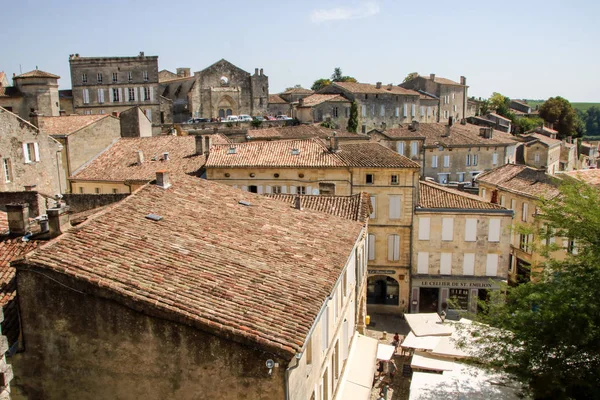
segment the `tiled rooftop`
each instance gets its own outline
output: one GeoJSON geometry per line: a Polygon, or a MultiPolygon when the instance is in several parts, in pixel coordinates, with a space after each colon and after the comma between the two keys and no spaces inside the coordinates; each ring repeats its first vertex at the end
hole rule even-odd
{"type": "Polygon", "coordinates": [[[51,78],[58,79],[61,77],[41,70],[36,69],[19,75],[14,78],[27,78],[36,77],[51,78]]]}
{"type": "Polygon", "coordinates": [[[333,82],[332,85],[337,86],[343,89],[352,93],[379,94],[393,94],[404,95],[419,96],[418,92],[393,85],[383,85],[378,89],[376,85],[366,83],[350,82],[333,82]]]}
{"type": "Polygon", "coordinates": [[[150,183],[124,200],[107,208],[26,258],[27,263],[37,268],[52,270],[117,294],[116,300],[149,313],[156,312],[178,321],[241,343],[250,344],[289,359],[300,350],[325,299],[331,292],[362,229],[363,224],[310,210],[299,211],[285,203],[232,188],[226,185],[182,175],[171,177],[172,186],[166,190],[150,183]],[[146,218],[150,212],[163,218],[157,222],[146,218]],[[251,205],[239,204],[242,199],[251,205]]]}
{"type": "Polygon", "coordinates": [[[271,104],[288,104],[288,102],[286,101],[277,94],[270,94],[268,98],[268,103],[271,104]]]}
{"type": "Polygon", "coordinates": [[[56,136],[69,135],[95,123],[105,118],[117,118],[109,114],[98,114],[96,115],[79,115],[57,116],[45,116],[39,117],[40,129],[45,133],[56,136]]]}
{"type": "Polygon", "coordinates": [[[325,139],[331,137],[334,133],[341,138],[361,138],[367,140],[369,139],[367,135],[360,134],[338,129],[331,129],[323,127],[318,124],[312,125],[283,126],[277,127],[249,130],[246,135],[253,139],[296,139],[318,137],[325,139]]]}
{"type": "Polygon", "coordinates": [[[291,88],[283,92],[283,94],[310,94],[314,93],[314,91],[310,89],[300,88],[291,88]]]}
{"type": "Polygon", "coordinates": [[[309,195],[277,194],[265,194],[264,196],[289,203],[291,207],[295,206],[296,198],[300,198],[302,208],[321,212],[337,216],[343,218],[355,221],[366,222],[371,212],[370,198],[368,194],[364,192],[359,194],[348,196],[309,195]]]}
{"type": "Polygon", "coordinates": [[[381,167],[420,168],[418,164],[377,143],[345,144],[339,144],[339,152],[331,152],[326,142],[320,139],[314,139],[267,141],[262,141],[225,145],[214,146],[210,153],[206,164],[207,168],[271,167],[294,168],[298,167],[313,168],[373,167],[381,167]]]}
{"type": "Polygon", "coordinates": [[[450,135],[446,137],[446,124],[440,123],[420,123],[417,131],[411,131],[408,125],[400,128],[386,129],[384,134],[391,138],[416,137],[424,137],[425,146],[435,146],[442,144],[449,147],[456,146],[488,146],[507,145],[516,143],[517,141],[511,134],[495,130],[493,131],[492,138],[488,139],[480,136],[480,127],[472,124],[466,124],[464,125],[457,123],[450,127],[450,135]]]}
{"type": "Polygon", "coordinates": [[[536,133],[529,133],[521,136],[527,141],[532,142],[536,140],[542,143],[548,145],[546,146],[551,147],[562,144],[561,140],[551,138],[542,134],[536,133]]]}
{"type": "Polygon", "coordinates": [[[307,107],[311,107],[320,104],[324,102],[343,102],[350,103],[349,100],[340,95],[332,94],[313,94],[302,99],[302,106],[307,107]]]}
{"type": "Polygon", "coordinates": [[[569,176],[592,185],[596,186],[600,186],[600,169],[588,169],[584,170],[577,170],[564,173],[569,176]]]}
{"type": "MultiPolygon", "coordinates": [[[[120,138],[108,148],[94,159],[75,172],[71,178],[75,180],[104,181],[149,181],[154,179],[157,170],[168,169],[173,174],[194,174],[205,164],[205,155],[196,155],[195,136],[157,136],[155,137],[133,138],[120,138]],[[144,156],[144,162],[138,166],[138,150],[141,150],[144,156]],[[165,152],[169,153],[168,160],[162,160],[165,152]]],[[[228,141],[223,135],[210,135],[213,144],[227,143],[228,141]]]]}
{"type": "Polygon", "coordinates": [[[440,209],[462,209],[485,210],[505,210],[505,207],[485,201],[481,197],[468,193],[441,186],[434,183],[424,181],[420,181],[419,202],[417,208],[440,209]]]}
{"type": "Polygon", "coordinates": [[[541,197],[550,198],[555,197],[559,192],[556,185],[551,176],[546,174],[544,171],[535,169],[524,165],[508,164],[481,174],[477,176],[476,181],[482,184],[488,184],[493,185],[501,189],[527,196],[537,198],[541,197]]]}
{"type": "MultiPolygon", "coordinates": [[[[436,83],[448,85],[463,86],[465,86],[459,83],[446,78],[435,76],[434,81],[436,83]]],[[[432,80],[430,75],[418,75],[421,77],[428,80],[432,80]]]]}

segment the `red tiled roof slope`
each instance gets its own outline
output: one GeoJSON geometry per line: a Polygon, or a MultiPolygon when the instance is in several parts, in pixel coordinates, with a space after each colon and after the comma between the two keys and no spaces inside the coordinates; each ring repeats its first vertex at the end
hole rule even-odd
{"type": "Polygon", "coordinates": [[[40,129],[45,133],[52,135],[69,135],[95,123],[105,118],[116,118],[109,114],[99,114],[95,115],[77,115],[46,117],[47,116],[39,117],[40,125],[40,129]]]}
{"type": "Polygon", "coordinates": [[[370,143],[348,144],[340,144],[340,152],[336,154],[345,161],[347,166],[356,167],[407,168],[420,168],[420,164],[407,158],[384,146],[378,143],[370,143]]]}
{"type": "Polygon", "coordinates": [[[288,102],[286,101],[277,94],[270,94],[268,98],[268,103],[271,104],[288,104],[288,102]]]}
{"type": "Polygon", "coordinates": [[[420,123],[417,131],[411,131],[408,126],[398,128],[388,129],[382,133],[390,137],[423,137],[426,146],[435,146],[439,144],[443,144],[447,146],[491,146],[515,144],[518,141],[510,134],[496,130],[493,131],[492,138],[487,139],[479,135],[481,127],[471,124],[455,124],[450,127],[450,134],[446,137],[447,125],[442,123],[420,123]]]}
{"type": "Polygon", "coordinates": [[[366,222],[370,214],[370,199],[368,194],[363,192],[359,194],[348,196],[309,195],[277,194],[265,194],[266,197],[286,202],[293,207],[295,204],[296,198],[300,198],[302,208],[318,211],[355,221],[366,222]]]}
{"type": "MultiPolygon", "coordinates": [[[[194,174],[205,164],[205,155],[196,155],[195,136],[158,136],[156,137],[132,138],[121,138],[97,157],[74,173],[71,178],[75,180],[108,181],[149,181],[154,179],[157,170],[167,169],[173,174],[194,174]],[[144,154],[144,162],[139,166],[137,162],[138,149],[144,154]],[[169,160],[163,161],[163,155],[164,151],[169,153],[169,160]]],[[[217,134],[210,136],[215,144],[227,143],[228,141],[224,136],[217,134]]]]}
{"type": "Polygon", "coordinates": [[[567,172],[565,174],[571,177],[576,179],[587,183],[591,185],[600,186],[600,169],[596,169],[578,170],[567,172]]]}
{"type": "Polygon", "coordinates": [[[27,78],[34,77],[53,78],[58,79],[61,77],[41,70],[36,69],[19,75],[14,78],[27,78]]]}
{"type": "Polygon", "coordinates": [[[480,174],[476,177],[476,181],[480,183],[493,185],[501,189],[536,198],[542,197],[551,198],[559,194],[556,184],[552,177],[548,175],[542,170],[538,170],[524,165],[507,164],[487,172],[480,174]]]}
{"type": "Polygon", "coordinates": [[[52,270],[120,295],[119,300],[137,309],[171,314],[176,320],[242,343],[250,343],[289,359],[300,350],[325,299],[331,292],[362,229],[362,224],[310,210],[297,211],[285,203],[232,188],[215,182],[181,175],[172,177],[172,187],[165,189],[149,184],[119,203],[94,216],[26,258],[26,263],[34,267],[52,270]],[[163,218],[157,222],[144,217],[151,212],[163,218]],[[239,200],[249,201],[251,206],[240,205],[239,200]]]}
{"type": "Polygon", "coordinates": [[[349,100],[340,95],[334,94],[313,94],[302,99],[302,105],[299,107],[311,107],[320,104],[324,102],[345,102],[350,103],[349,100]]]}
{"type": "Polygon", "coordinates": [[[325,139],[331,137],[335,133],[337,137],[344,138],[363,138],[368,140],[368,136],[343,130],[335,129],[331,129],[323,127],[317,124],[308,125],[286,126],[249,130],[246,135],[249,136],[253,139],[261,138],[270,139],[276,138],[281,139],[296,139],[317,137],[325,139]]]}
{"type": "Polygon", "coordinates": [[[366,83],[350,82],[335,82],[331,85],[337,86],[343,89],[352,93],[380,94],[393,94],[406,95],[419,96],[418,92],[408,89],[393,85],[383,85],[379,88],[375,85],[366,83]]]}
{"type": "Polygon", "coordinates": [[[485,201],[481,197],[471,194],[448,188],[429,182],[421,181],[420,186],[418,207],[422,208],[437,209],[466,209],[489,210],[506,210],[505,207],[485,201]]]}

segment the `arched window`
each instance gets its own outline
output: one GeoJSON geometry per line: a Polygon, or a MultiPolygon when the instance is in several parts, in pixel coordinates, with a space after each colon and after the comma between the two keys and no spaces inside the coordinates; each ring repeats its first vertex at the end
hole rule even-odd
{"type": "Polygon", "coordinates": [[[399,305],[400,289],[398,281],[391,277],[387,276],[372,276],[368,278],[367,291],[367,304],[375,304],[392,305],[396,306],[399,305]]]}

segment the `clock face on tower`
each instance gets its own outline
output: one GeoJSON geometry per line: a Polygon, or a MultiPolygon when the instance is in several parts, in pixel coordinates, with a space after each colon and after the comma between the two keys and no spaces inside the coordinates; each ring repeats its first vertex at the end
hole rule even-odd
{"type": "Polygon", "coordinates": [[[220,84],[223,86],[225,86],[229,83],[229,79],[225,76],[221,76],[220,80],[220,84]]]}

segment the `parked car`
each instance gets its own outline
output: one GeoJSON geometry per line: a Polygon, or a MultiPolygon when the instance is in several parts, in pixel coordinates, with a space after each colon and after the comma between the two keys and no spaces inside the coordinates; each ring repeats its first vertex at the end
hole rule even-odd
{"type": "Polygon", "coordinates": [[[252,117],[248,115],[243,114],[238,117],[239,122],[240,121],[246,122],[250,122],[252,121],[252,117]]]}
{"type": "Polygon", "coordinates": [[[238,116],[234,115],[229,115],[222,121],[225,122],[236,122],[240,120],[238,116]]]}
{"type": "Polygon", "coordinates": [[[208,118],[192,118],[188,120],[187,119],[186,123],[189,124],[199,123],[210,122],[210,119],[208,118]]]}
{"type": "Polygon", "coordinates": [[[261,122],[265,120],[266,119],[262,116],[254,116],[253,119],[257,121],[261,121],[261,122]]]}
{"type": "Polygon", "coordinates": [[[293,118],[286,116],[288,115],[279,115],[275,118],[278,120],[290,120],[293,118]]]}
{"type": "Polygon", "coordinates": [[[269,115],[267,115],[263,118],[268,121],[273,121],[278,119],[276,118],[275,117],[270,115],[269,115]]]}

